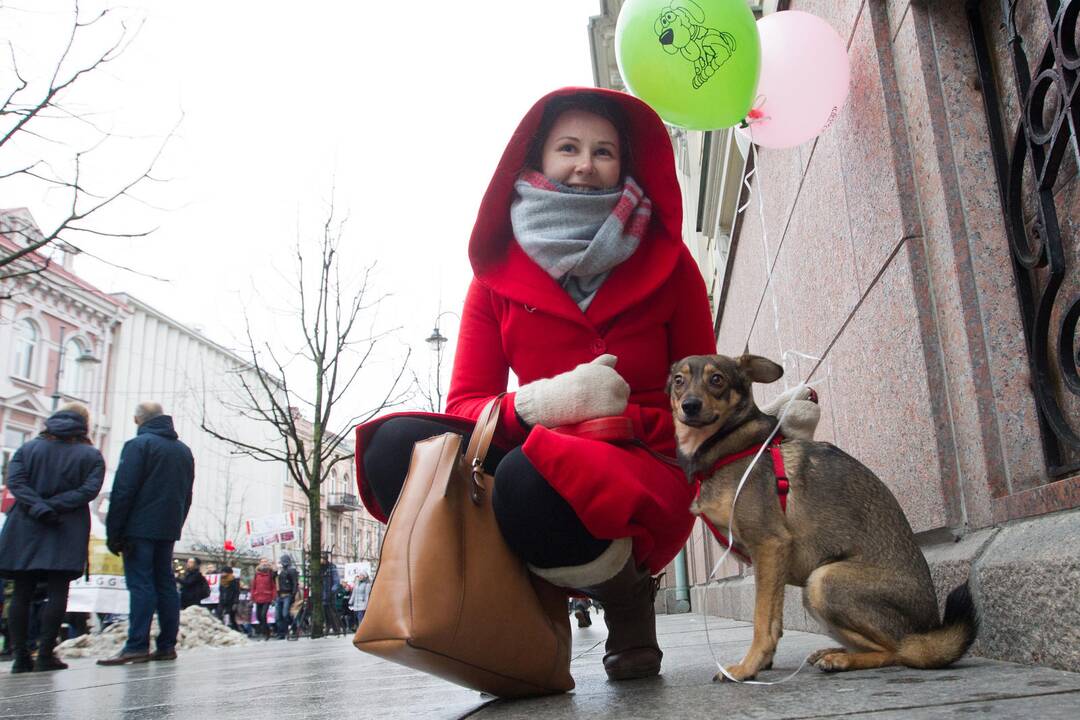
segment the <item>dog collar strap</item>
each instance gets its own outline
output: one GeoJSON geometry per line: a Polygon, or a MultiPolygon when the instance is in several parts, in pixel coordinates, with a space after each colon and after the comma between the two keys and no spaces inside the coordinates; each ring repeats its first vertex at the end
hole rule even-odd
{"type": "Polygon", "coordinates": [[[703,514],[699,516],[706,526],[721,545],[726,548],[730,548],[731,552],[738,556],[741,561],[748,565],[752,565],[752,561],[747,551],[738,544],[729,545],[728,539],[726,535],[718,530],[706,516],[703,514]]]}
{"type": "MultiPolygon", "coordinates": [[[[786,512],[786,506],[790,485],[780,449],[780,445],[784,438],[777,433],[769,444],[769,448],[772,459],[779,501],[782,511],[786,512]]],[[[695,473],[694,478],[700,489],[700,484],[708,477],[712,476],[720,468],[736,461],[757,454],[764,444],[759,444],[739,452],[719,458],[707,471],[695,473]]]]}

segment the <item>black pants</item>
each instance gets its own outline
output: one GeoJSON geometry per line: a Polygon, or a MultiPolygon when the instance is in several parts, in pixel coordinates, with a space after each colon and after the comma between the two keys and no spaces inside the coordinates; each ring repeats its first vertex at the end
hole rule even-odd
{"type": "Polygon", "coordinates": [[[267,621],[267,617],[268,609],[271,603],[255,603],[256,613],[256,617],[259,624],[259,632],[269,639],[271,633],[271,629],[267,621]]]}
{"type": "Polygon", "coordinates": [[[70,579],[68,573],[60,572],[30,572],[16,574],[14,582],[14,590],[9,609],[9,630],[14,648],[18,652],[25,652],[28,648],[28,636],[31,606],[37,582],[44,582],[46,586],[47,600],[41,610],[39,617],[39,647],[50,653],[56,643],[58,634],[66,609],[70,579]]]}
{"type": "MultiPolygon", "coordinates": [[[[508,450],[492,447],[485,460],[485,469],[495,477],[492,503],[498,525],[510,548],[525,561],[537,567],[546,568],[582,565],[595,559],[610,545],[610,541],[592,536],[563,497],[558,494],[530,462],[520,447],[508,450]]],[[[401,417],[385,421],[374,433],[363,457],[364,474],[381,508],[388,515],[396,502],[407,474],[414,442],[455,430],[432,419],[401,417]]]]}
{"type": "Polygon", "coordinates": [[[215,611],[215,614],[221,622],[232,629],[237,630],[238,626],[236,620],[236,606],[224,607],[219,604],[215,611]]]}

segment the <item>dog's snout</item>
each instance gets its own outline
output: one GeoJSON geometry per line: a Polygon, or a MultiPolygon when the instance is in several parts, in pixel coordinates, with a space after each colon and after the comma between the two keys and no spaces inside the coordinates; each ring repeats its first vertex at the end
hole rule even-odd
{"type": "Polygon", "coordinates": [[[674,33],[672,28],[668,28],[665,32],[661,34],[659,40],[662,45],[672,45],[674,38],[674,33]]]}
{"type": "Polygon", "coordinates": [[[703,402],[701,399],[694,397],[683,399],[681,406],[684,415],[688,417],[694,417],[700,412],[703,406],[703,402]]]}

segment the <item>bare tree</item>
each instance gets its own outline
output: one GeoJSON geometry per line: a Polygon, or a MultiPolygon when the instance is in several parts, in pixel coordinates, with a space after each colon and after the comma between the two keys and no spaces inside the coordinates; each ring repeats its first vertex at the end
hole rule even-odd
{"type": "Polygon", "coordinates": [[[252,552],[241,552],[234,543],[243,531],[246,517],[246,490],[240,494],[239,502],[234,506],[235,487],[231,474],[226,474],[224,492],[217,497],[218,505],[209,511],[210,524],[196,532],[194,540],[191,544],[192,549],[205,555],[216,563],[219,569],[227,566],[234,567],[239,559],[253,560],[252,552]],[[234,542],[231,549],[226,545],[230,541],[234,542]]]}
{"type": "Polygon", "coordinates": [[[338,248],[345,222],[336,220],[331,205],[318,242],[318,258],[313,268],[299,241],[295,252],[297,284],[294,288],[298,302],[295,315],[304,339],[302,349],[286,356],[266,342],[255,341],[248,323],[246,352],[252,360],[249,367],[236,373],[240,402],[233,408],[238,414],[261,421],[272,430],[270,434],[284,442],[284,446],[265,447],[236,438],[211,425],[203,414],[202,429],[233,446],[235,452],[266,462],[282,462],[308,501],[310,528],[307,551],[313,615],[312,637],[323,635],[322,590],[322,483],[336,463],[350,461],[354,455],[340,452],[339,447],[356,424],[367,421],[389,407],[400,405],[408,398],[408,388],[400,389],[408,364],[408,353],[374,406],[351,415],[343,423],[337,419],[343,397],[372,359],[376,348],[395,331],[374,332],[373,321],[366,334],[359,336],[358,322],[381,303],[388,296],[369,297],[374,264],[365,268],[355,289],[341,285],[338,248]],[[313,395],[307,399],[290,384],[289,377],[297,378],[296,364],[313,384],[313,395]]]}
{"type": "MultiPolygon", "coordinates": [[[[43,272],[51,263],[49,248],[55,245],[68,252],[85,252],[74,240],[80,236],[135,238],[149,235],[154,229],[126,232],[106,229],[94,223],[95,217],[124,197],[135,199],[131,192],[141,184],[156,181],[150,174],[172,133],[165,139],[150,159],[125,179],[107,186],[87,177],[87,162],[107,151],[102,146],[115,135],[98,124],[93,113],[67,105],[66,98],[92,74],[105,72],[131,43],[139,30],[116,18],[111,7],[89,16],[80,11],[78,0],[72,0],[70,19],[65,32],[66,41],[49,60],[43,73],[23,74],[25,62],[10,39],[2,50],[10,57],[9,83],[0,78],[0,191],[12,183],[39,185],[43,194],[64,193],[65,201],[59,218],[44,230],[31,232],[19,222],[3,229],[15,241],[19,249],[0,248],[0,280],[43,272]],[[83,45],[88,41],[97,47],[89,52],[83,45]]],[[[33,12],[0,2],[0,25],[5,23],[5,15],[33,12]]]]}

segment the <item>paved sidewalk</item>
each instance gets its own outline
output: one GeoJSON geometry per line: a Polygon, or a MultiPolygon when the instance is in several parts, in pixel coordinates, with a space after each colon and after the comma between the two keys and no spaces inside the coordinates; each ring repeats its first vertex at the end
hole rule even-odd
{"type": "MultiPolygon", "coordinates": [[[[217,720],[320,718],[460,718],[541,720],[547,718],[666,718],[715,720],[843,717],[906,720],[925,718],[1022,718],[1026,720],[1074,720],[1080,716],[1080,674],[971,658],[943,671],[920,671],[898,668],[828,675],[809,667],[785,685],[766,687],[711,683],[714,669],[700,614],[659,617],[660,644],[666,653],[661,677],[628,683],[608,683],[601,665],[605,632],[602,621],[574,633],[576,691],[567,695],[503,703],[358,652],[346,638],[258,643],[243,648],[203,649],[182,654],[179,661],[102,669],[89,660],[74,660],[69,671],[12,676],[0,671],[0,718],[60,718],[76,720],[103,718],[217,720]]],[[[790,673],[811,650],[835,643],[821,636],[792,631],[784,635],[774,669],[760,679],[777,679],[790,673]]],[[[747,623],[710,617],[709,629],[717,655],[727,662],[737,661],[748,645],[752,630],[747,623]]]]}

